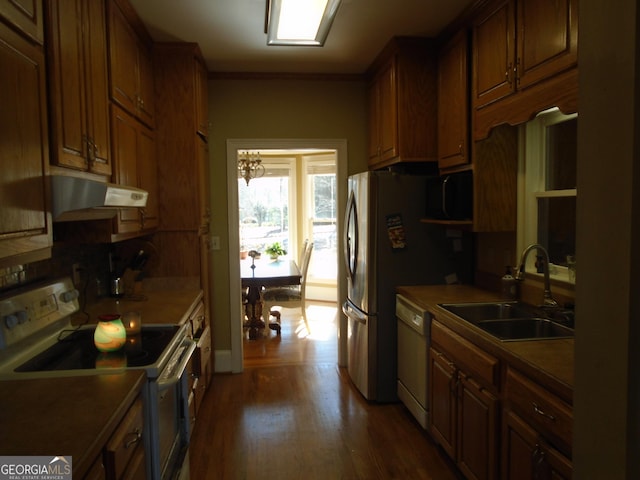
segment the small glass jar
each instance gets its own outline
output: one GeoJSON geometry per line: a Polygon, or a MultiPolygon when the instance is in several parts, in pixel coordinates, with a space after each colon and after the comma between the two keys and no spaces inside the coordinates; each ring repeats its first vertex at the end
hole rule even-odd
{"type": "Polygon", "coordinates": [[[140,312],[134,311],[130,311],[123,313],[122,318],[123,323],[127,336],[139,335],[141,331],[141,316],[140,312]]]}
{"type": "Polygon", "coordinates": [[[113,352],[122,348],[126,341],[126,332],[123,324],[120,315],[116,314],[109,314],[107,315],[102,315],[98,317],[98,323],[94,332],[94,343],[97,349],[101,352],[113,352]]]}

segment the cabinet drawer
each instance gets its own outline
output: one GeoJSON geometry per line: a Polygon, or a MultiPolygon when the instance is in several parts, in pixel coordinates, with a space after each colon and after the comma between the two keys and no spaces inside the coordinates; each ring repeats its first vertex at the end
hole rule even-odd
{"type": "Polygon", "coordinates": [[[143,408],[142,399],[139,397],[133,404],[118,427],[116,431],[112,436],[105,448],[105,465],[109,478],[117,479],[121,477],[131,458],[136,451],[136,447],[142,443],[143,421],[143,408]]]}
{"type": "Polygon", "coordinates": [[[433,321],[431,330],[432,342],[440,346],[441,348],[452,356],[455,362],[464,365],[466,371],[473,373],[476,379],[481,379],[490,385],[498,387],[499,369],[499,361],[476,346],[437,321],[433,321]]]}
{"type": "Polygon", "coordinates": [[[209,361],[211,356],[211,341],[210,328],[206,327],[198,341],[196,351],[194,357],[193,372],[197,377],[201,377],[205,372],[205,368],[209,361]]]}
{"type": "Polygon", "coordinates": [[[204,305],[201,301],[196,308],[191,314],[189,320],[191,324],[191,328],[192,336],[196,336],[201,335],[202,330],[206,327],[204,305]]]}
{"type": "Polygon", "coordinates": [[[541,386],[525,377],[514,369],[508,369],[506,383],[507,399],[512,409],[518,412],[521,416],[538,430],[561,441],[567,446],[571,446],[572,432],[572,412],[571,407],[541,386]]]}

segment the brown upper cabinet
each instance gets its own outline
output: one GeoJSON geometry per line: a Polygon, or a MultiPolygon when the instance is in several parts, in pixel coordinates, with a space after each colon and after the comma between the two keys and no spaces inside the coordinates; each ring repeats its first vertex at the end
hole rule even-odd
{"type": "Polygon", "coordinates": [[[47,25],[48,71],[51,114],[52,164],[108,176],[112,174],[110,145],[106,23],[105,4],[100,0],[87,2],[83,0],[48,0],[46,6],[47,25]]]}
{"type": "Polygon", "coordinates": [[[463,29],[456,34],[440,49],[438,57],[438,161],[440,169],[446,169],[465,165],[470,163],[469,133],[469,124],[468,35],[467,30],[463,29]]]}
{"type": "MultiPolygon", "coordinates": [[[[121,7],[128,4],[111,0],[109,11],[108,33],[109,37],[109,55],[111,79],[111,99],[150,127],[154,128],[154,87],[152,53],[149,45],[136,32],[121,7]]],[[[130,15],[135,15],[135,10],[130,15]]]]}
{"type": "Polygon", "coordinates": [[[382,168],[396,163],[437,161],[437,133],[436,129],[437,115],[437,75],[436,52],[431,40],[423,38],[394,37],[378,56],[368,71],[370,81],[368,89],[369,113],[369,169],[382,168]]]}
{"type": "Polygon", "coordinates": [[[136,234],[156,228],[158,224],[158,205],[157,170],[154,132],[116,105],[112,105],[113,145],[116,183],[141,188],[149,192],[146,208],[123,208],[118,210],[118,214],[115,220],[116,225],[115,234],[136,234]]]}
{"type": "Polygon", "coordinates": [[[0,22],[0,106],[0,156],[2,167],[2,174],[0,178],[0,262],[0,268],[50,258],[52,242],[51,217],[47,207],[48,199],[47,177],[49,165],[47,122],[45,56],[42,48],[0,22]]]}
{"type": "Polygon", "coordinates": [[[41,0],[5,0],[0,2],[0,16],[14,28],[23,34],[27,36],[29,40],[41,45],[44,43],[44,33],[43,6],[41,0]]]}
{"type": "Polygon", "coordinates": [[[488,130],[496,120],[513,124],[526,120],[542,109],[563,101],[562,96],[572,89],[571,84],[553,84],[547,81],[562,74],[573,82],[577,93],[577,78],[570,77],[567,72],[577,65],[578,35],[578,0],[500,0],[491,3],[477,15],[473,23],[473,63],[472,102],[474,109],[479,112],[515,95],[529,90],[545,81],[545,86],[535,92],[538,99],[525,95],[518,99],[519,105],[509,104],[508,109],[492,116],[483,112],[477,116],[474,137],[485,136],[488,130]],[[509,118],[509,110],[518,118],[509,118]]]}

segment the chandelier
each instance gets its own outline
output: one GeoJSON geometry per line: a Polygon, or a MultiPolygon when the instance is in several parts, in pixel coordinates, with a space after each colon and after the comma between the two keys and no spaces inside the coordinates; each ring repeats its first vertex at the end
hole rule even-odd
{"type": "Polygon", "coordinates": [[[259,178],[263,176],[265,172],[265,168],[261,163],[259,152],[254,153],[245,151],[245,152],[239,154],[238,161],[238,169],[240,176],[246,181],[247,187],[251,178],[259,178]]]}

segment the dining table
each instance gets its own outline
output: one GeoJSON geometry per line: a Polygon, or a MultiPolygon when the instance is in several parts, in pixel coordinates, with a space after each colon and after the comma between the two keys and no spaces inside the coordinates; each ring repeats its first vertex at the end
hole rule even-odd
{"type": "Polygon", "coordinates": [[[242,287],[244,291],[243,301],[247,318],[244,323],[245,328],[249,330],[249,340],[256,340],[267,324],[271,330],[275,330],[279,336],[281,332],[281,326],[278,318],[274,321],[270,321],[270,312],[262,312],[262,288],[300,285],[301,280],[301,272],[296,262],[285,257],[275,260],[249,257],[240,261],[242,287]],[[260,317],[264,316],[264,320],[260,317]]]}

